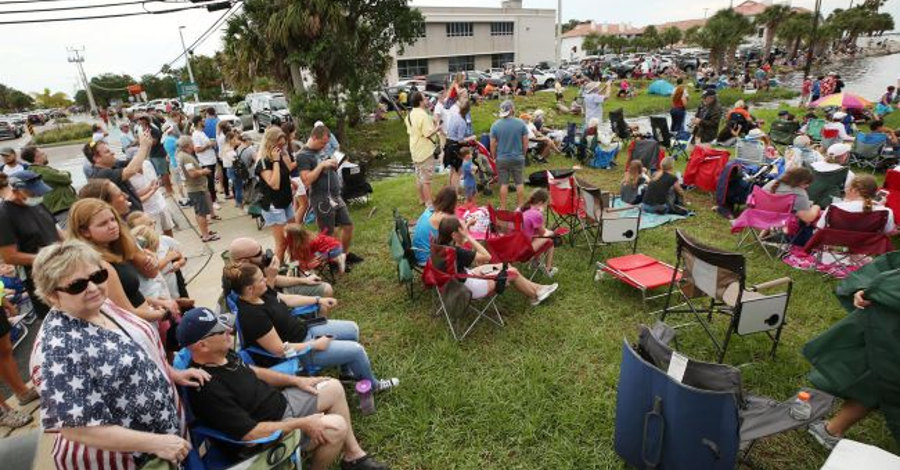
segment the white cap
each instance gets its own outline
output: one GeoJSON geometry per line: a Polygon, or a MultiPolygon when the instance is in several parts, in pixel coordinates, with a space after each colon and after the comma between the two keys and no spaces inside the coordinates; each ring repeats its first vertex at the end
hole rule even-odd
{"type": "Polygon", "coordinates": [[[746,137],[748,139],[757,139],[765,136],[766,134],[762,130],[758,128],[754,128],[749,131],[746,137]]]}
{"type": "Polygon", "coordinates": [[[849,144],[843,143],[837,143],[830,146],[827,151],[828,156],[841,156],[846,154],[850,152],[852,148],[849,144]]]}
{"type": "Polygon", "coordinates": [[[837,111],[839,112],[835,112],[832,117],[833,120],[843,120],[847,115],[847,114],[841,111],[837,111]]]}
{"type": "Polygon", "coordinates": [[[324,123],[321,121],[316,121],[314,124],[314,128],[317,127],[324,126],[324,123]]]}

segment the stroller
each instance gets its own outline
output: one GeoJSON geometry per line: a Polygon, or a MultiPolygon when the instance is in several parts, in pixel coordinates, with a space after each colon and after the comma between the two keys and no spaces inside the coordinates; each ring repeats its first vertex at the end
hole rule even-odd
{"type": "Polygon", "coordinates": [[[683,179],[683,184],[690,186],[695,186],[699,189],[708,192],[715,191],[720,174],[727,164],[730,154],[727,150],[720,150],[698,144],[694,148],[689,158],[683,179]]]}
{"type": "Polygon", "coordinates": [[[744,205],[754,186],[762,186],[765,182],[757,176],[748,173],[743,165],[738,161],[729,161],[719,175],[716,187],[716,211],[725,218],[732,219],[738,211],[738,206],[744,205]]]}
{"type": "Polygon", "coordinates": [[[571,122],[567,124],[566,130],[566,134],[562,141],[561,152],[570,158],[575,158],[578,153],[578,147],[581,140],[577,133],[577,124],[571,122]]]}
{"type": "Polygon", "coordinates": [[[373,193],[373,189],[366,179],[366,168],[365,164],[345,163],[340,168],[340,174],[342,182],[341,193],[342,198],[347,202],[367,202],[369,194],[373,193]]]}
{"type": "Polygon", "coordinates": [[[474,153],[473,158],[478,168],[478,179],[485,189],[492,184],[498,181],[498,173],[496,167],[496,163],[489,150],[490,146],[490,136],[484,133],[479,141],[473,143],[473,149],[474,153]],[[482,162],[487,162],[486,167],[482,162]]]}

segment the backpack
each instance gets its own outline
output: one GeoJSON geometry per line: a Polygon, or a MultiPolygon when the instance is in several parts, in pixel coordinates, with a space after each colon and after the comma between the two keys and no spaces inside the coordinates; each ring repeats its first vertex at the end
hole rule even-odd
{"type": "Polygon", "coordinates": [[[237,156],[233,162],[233,170],[238,178],[243,182],[247,182],[250,177],[250,173],[249,169],[245,163],[243,156],[245,151],[249,150],[251,148],[246,146],[237,156]]]}

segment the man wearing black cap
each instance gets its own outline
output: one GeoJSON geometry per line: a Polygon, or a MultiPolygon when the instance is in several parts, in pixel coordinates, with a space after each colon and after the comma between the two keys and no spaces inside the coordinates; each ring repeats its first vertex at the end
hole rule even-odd
{"type": "Polygon", "coordinates": [[[0,205],[0,255],[5,263],[23,267],[26,275],[25,284],[35,311],[42,318],[50,310],[35,294],[34,285],[31,278],[31,266],[39,250],[64,238],[63,234],[57,227],[54,217],[42,203],[43,196],[51,191],[50,187],[42,181],[41,175],[27,170],[14,173],[8,178],[12,192],[8,199],[0,205]]]}
{"type": "Polygon", "coordinates": [[[716,139],[720,122],[723,112],[718,103],[715,90],[705,90],[702,96],[702,103],[695,117],[692,121],[694,128],[693,133],[700,143],[706,143],[711,142],[716,139]]]}
{"type": "Polygon", "coordinates": [[[304,437],[304,449],[312,456],[311,470],[327,469],[343,451],[342,470],[387,470],[388,466],[375,460],[360,447],[353,432],[347,401],[341,383],[331,378],[292,376],[244,364],[231,348],[234,343],[231,328],[221,323],[211,310],[204,308],[194,308],[185,313],[177,330],[177,340],[191,352],[191,367],[200,368],[209,373],[212,378],[200,387],[188,389],[188,397],[192,410],[199,421],[234,438],[249,441],[267,436],[276,431],[289,432],[300,429],[304,437]]]}

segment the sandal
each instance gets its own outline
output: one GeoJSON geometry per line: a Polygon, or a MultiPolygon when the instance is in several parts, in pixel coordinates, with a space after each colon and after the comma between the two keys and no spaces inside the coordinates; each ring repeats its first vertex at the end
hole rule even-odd
{"type": "Polygon", "coordinates": [[[209,217],[214,220],[222,220],[222,217],[218,215],[213,215],[209,217]]]}
{"type": "Polygon", "coordinates": [[[220,240],[220,238],[218,234],[211,234],[206,237],[201,237],[201,241],[206,242],[208,242],[220,240]]]}
{"type": "Polygon", "coordinates": [[[22,427],[33,421],[33,417],[30,415],[14,409],[8,409],[0,415],[0,426],[8,427],[14,429],[22,427]]]}
{"type": "Polygon", "coordinates": [[[18,403],[20,406],[24,406],[40,398],[38,391],[32,387],[22,396],[17,396],[18,403]]]}

